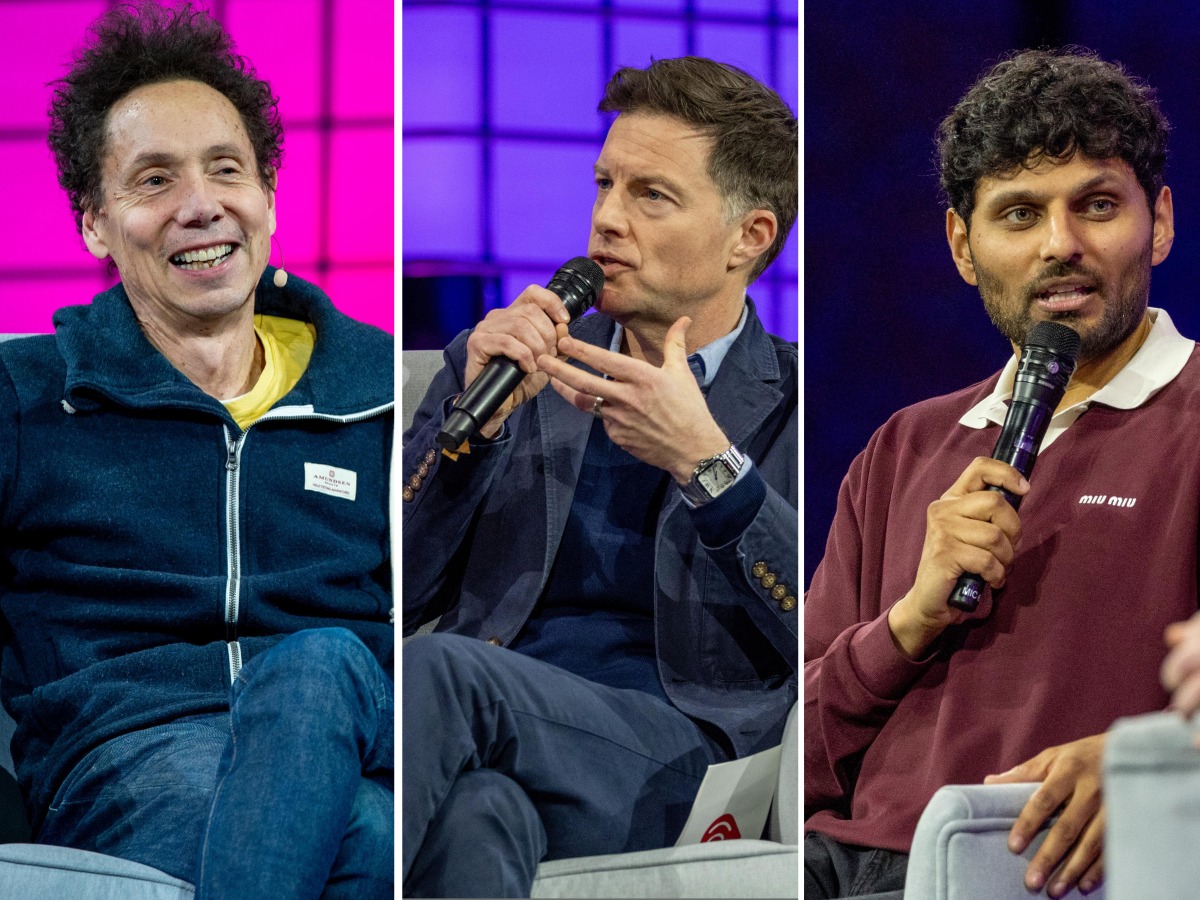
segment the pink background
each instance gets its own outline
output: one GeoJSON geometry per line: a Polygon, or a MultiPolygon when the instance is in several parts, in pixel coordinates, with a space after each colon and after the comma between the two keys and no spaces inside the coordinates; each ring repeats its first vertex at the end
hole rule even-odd
{"type": "MultiPolygon", "coordinates": [[[[394,326],[393,6],[391,0],[208,0],[200,3],[226,25],[240,53],[248,57],[279,98],[284,128],[284,162],[279,174],[277,243],[271,261],[278,266],[281,247],[285,268],[320,285],[344,312],[393,332],[394,326]]],[[[62,76],[89,23],[110,5],[102,0],[0,0],[0,48],[6,61],[5,98],[0,107],[0,172],[4,173],[4,214],[0,216],[0,332],[51,332],[51,314],[60,306],[83,303],[115,281],[84,248],[45,141],[51,81],[62,76]]]]}

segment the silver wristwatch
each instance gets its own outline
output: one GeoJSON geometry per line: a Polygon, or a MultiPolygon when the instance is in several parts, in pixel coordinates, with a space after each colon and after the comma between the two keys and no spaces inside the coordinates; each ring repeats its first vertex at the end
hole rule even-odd
{"type": "Polygon", "coordinates": [[[710,502],[734,484],[739,473],[745,464],[745,456],[732,444],[727,450],[720,454],[701,460],[694,470],[688,483],[680,486],[681,493],[694,505],[700,505],[710,502]]]}

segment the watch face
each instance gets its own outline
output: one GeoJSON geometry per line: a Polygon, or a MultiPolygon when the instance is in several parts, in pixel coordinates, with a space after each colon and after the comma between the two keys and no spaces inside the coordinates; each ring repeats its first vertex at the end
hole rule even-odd
{"type": "Polygon", "coordinates": [[[736,475],[719,459],[698,474],[697,480],[710,496],[715,497],[721,493],[734,482],[736,475]]]}

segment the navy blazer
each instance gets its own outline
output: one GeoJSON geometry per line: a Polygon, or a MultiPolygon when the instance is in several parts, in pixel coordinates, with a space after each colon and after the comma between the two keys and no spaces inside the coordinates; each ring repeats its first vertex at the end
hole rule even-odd
{"type": "MultiPolygon", "coordinates": [[[[658,671],[668,698],[685,714],[718,728],[736,756],[745,755],[778,744],[787,712],[797,699],[798,643],[798,348],[766,333],[749,300],[746,325],[726,355],[708,393],[709,408],[724,432],[755,464],[768,488],[762,508],[739,538],[721,547],[704,547],[679,490],[669,489],[658,515],[655,558],[654,611],[658,671]]],[[[450,399],[462,391],[468,332],[461,333],[445,350],[445,367],[436,375],[403,440],[403,616],[406,635],[440,614],[437,629],[507,644],[520,633],[545,588],[564,530],[593,420],[548,388],[514,412],[501,439],[475,444],[455,461],[440,453],[436,440],[450,399]]],[[[572,323],[572,335],[607,349],[616,328],[613,320],[595,312],[572,323]]]]}

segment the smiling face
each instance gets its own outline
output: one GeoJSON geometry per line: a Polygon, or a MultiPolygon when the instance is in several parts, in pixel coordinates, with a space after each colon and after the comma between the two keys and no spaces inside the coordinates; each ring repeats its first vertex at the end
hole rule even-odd
{"type": "Polygon", "coordinates": [[[1081,338],[1080,361],[1095,360],[1111,352],[1133,333],[1146,314],[1151,268],[1167,257],[1173,240],[1173,214],[1170,190],[1164,186],[1156,201],[1153,218],[1142,188],[1129,165],[1121,159],[1094,160],[1077,153],[1066,161],[1042,158],[1034,167],[980,180],[969,229],[953,209],[947,214],[947,233],[955,263],[963,278],[980,289],[987,312],[999,330],[1015,345],[1021,345],[1036,321],[1057,320],[1077,330],[1081,338]]]}
{"type": "Polygon", "coordinates": [[[728,319],[730,309],[739,314],[752,261],[769,246],[775,235],[773,214],[757,209],[729,221],[720,192],[706,171],[711,140],[680,120],[660,115],[636,113],[619,115],[611,127],[595,167],[596,192],[588,254],[603,267],[607,281],[596,308],[625,324],[650,323],[664,329],[685,313],[698,321],[720,309],[728,319]]]}
{"type": "Polygon", "coordinates": [[[217,320],[253,309],[254,288],[267,263],[275,220],[274,191],[260,181],[253,150],[237,110],[221,93],[196,81],[171,81],[140,87],[119,100],[109,112],[101,179],[102,205],[83,214],[83,236],[90,251],[99,258],[112,257],[143,328],[185,332],[210,330],[217,320]]]}

